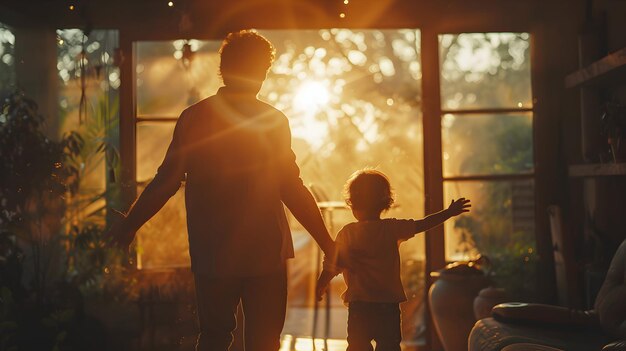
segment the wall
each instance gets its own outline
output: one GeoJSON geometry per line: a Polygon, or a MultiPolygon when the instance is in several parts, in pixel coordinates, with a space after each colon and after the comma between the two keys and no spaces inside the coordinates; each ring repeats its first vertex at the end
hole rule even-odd
{"type": "MultiPolygon", "coordinates": [[[[626,194],[626,175],[617,176],[587,177],[567,177],[569,189],[566,200],[568,212],[566,218],[569,222],[569,232],[575,245],[575,255],[577,259],[580,297],[583,307],[591,308],[598,285],[603,281],[603,275],[616,248],[626,236],[626,201],[623,194],[626,194]]],[[[601,123],[602,109],[605,102],[610,100],[626,104],[626,83],[608,88],[602,85],[582,88],[567,88],[567,94],[576,94],[576,103],[591,106],[572,116],[570,123],[580,129],[577,134],[573,126],[571,132],[565,134],[563,153],[568,165],[587,163],[612,162],[606,151],[608,147],[606,137],[601,135],[601,123]],[[583,148],[580,144],[581,133],[588,135],[589,145],[583,148]],[[581,121],[586,125],[581,128],[581,121]]],[[[583,62],[583,66],[610,53],[626,47],[626,2],[618,0],[600,0],[591,2],[589,9],[579,24],[581,30],[592,28],[593,43],[597,44],[599,50],[583,62]]]]}

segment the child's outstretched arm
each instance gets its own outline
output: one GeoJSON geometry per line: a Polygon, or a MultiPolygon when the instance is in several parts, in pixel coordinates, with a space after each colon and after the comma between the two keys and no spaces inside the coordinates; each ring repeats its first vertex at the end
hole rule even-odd
{"type": "Polygon", "coordinates": [[[418,221],[417,227],[417,232],[421,232],[426,231],[435,227],[441,224],[450,218],[461,214],[465,212],[469,212],[469,208],[471,207],[470,200],[465,198],[461,198],[457,200],[452,200],[448,208],[433,214],[427,216],[421,220],[418,221]]]}

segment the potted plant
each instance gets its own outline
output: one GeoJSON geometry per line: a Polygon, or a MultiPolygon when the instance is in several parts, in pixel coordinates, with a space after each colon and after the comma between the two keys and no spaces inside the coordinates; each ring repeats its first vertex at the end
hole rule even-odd
{"type": "Polygon", "coordinates": [[[3,209],[0,213],[0,229],[8,233],[20,245],[25,249],[25,253],[30,260],[29,271],[24,273],[31,276],[34,298],[38,303],[42,303],[51,275],[58,274],[59,261],[58,257],[59,242],[57,234],[62,225],[61,220],[63,216],[65,196],[76,191],[76,175],[79,171],[67,161],[79,153],[80,139],[76,133],[70,133],[57,141],[50,138],[44,133],[44,119],[38,112],[36,103],[19,92],[15,92],[6,98],[0,111],[0,156],[3,160],[0,164],[0,200],[3,209]]]}
{"type": "MultiPolygon", "coordinates": [[[[128,274],[122,253],[105,245],[104,212],[97,209],[91,213],[85,213],[84,208],[104,195],[96,194],[86,200],[78,196],[85,158],[94,158],[94,154],[109,152],[102,138],[91,138],[95,130],[86,128],[87,142],[80,132],[72,132],[55,141],[44,133],[45,121],[38,111],[36,103],[18,91],[11,94],[3,101],[0,111],[0,182],[0,285],[0,349],[79,349],[102,350],[112,341],[103,337],[111,318],[102,318],[111,316],[125,318],[136,304],[132,301],[133,276],[128,274]],[[111,303],[94,305],[104,308],[91,308],[95,301],[103,301],[111,303]],[[81,217],[74,217],[74,213],[82,213],[81,217]]],[[[137,329],[137,316],[133,315],[129,322],[137,329]]]]}

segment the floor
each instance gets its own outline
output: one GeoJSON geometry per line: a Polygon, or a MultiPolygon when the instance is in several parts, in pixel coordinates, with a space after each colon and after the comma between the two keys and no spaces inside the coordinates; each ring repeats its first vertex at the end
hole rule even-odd
{"type": "Polygon", "coordinates": [[[295,337],[286,333],[282,338],[280,351],[311,351],[315,350],[334,351],[345,351],[347,346],[347,341],[344,339],[329,339],[315,338],[315,345],[313,345],[313,340],[309,337],[295,337]]]}
{"type": "Polygon", "coordinates": [[[317,318],[315,348],[312,341],[314,314],[312,308],[292,308],[288,309],[281,345],[280,351],[300,351],[325,350],[332,351],[345,350],[347,346],[346,337],[347,308],[343,307],[334,307],[330,309],[330,324],[328,328],[328,335],[326,335],[326,312],[324,308],[319,308],[317,318]],[[324,335],[329,338],[324,340],[324,335]]]}

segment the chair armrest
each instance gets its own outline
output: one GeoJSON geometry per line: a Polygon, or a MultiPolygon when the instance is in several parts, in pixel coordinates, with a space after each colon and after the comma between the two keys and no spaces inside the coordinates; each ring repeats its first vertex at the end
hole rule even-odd
{"type": "Polygon", "coordinates": [[[606,345],[602,348],[602,351],[626,351],[626,340],[619,340],[621,341],[616,341],[606,345]]]}
{"type": "Polygon", "coordinates": [[[542,304],[526,303],[516,303],[505,303],[497,305],[492,309],[492,315],[496,320],[506,323],[512,323],[541,325],[559,328],[580,328],[599,327],[599,321],[595,311],[591,310],[586,311],[580,310],[576,310],[558,306],[542,304]]]}
{"type": "Polygon", "coordinates": [[[562,349],[534,343],[516,343],[504,347],[501,351],[565,351],[562,349]]]}

